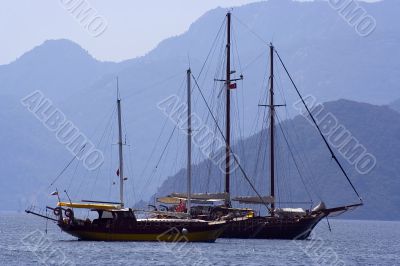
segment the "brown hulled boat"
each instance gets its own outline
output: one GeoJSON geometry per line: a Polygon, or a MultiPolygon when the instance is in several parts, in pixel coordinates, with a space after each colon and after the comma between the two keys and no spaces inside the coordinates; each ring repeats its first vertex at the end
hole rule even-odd
{"type": "Polygon", "coordinates": [[[174,217],[167,217],[156,212],[152,213],[146,218],[138,219],[135,211],[124,206],[124,180],[123,150],[121,117],[121,100],[118,93],[117,103],[119,139],[118,138],[119,152],[119,168],[117,174],[120,180],[120,202],[90,201],[72,202],[67,194],[69,201],[65,202],[61,201],[58,191],[53,192],[52,195],[57,195],[58,199],[57,207],[46,207],[46,210],[42,212],[33,207],[26,210],[26,212],[55,222],[63,231],[81,240],[106,241],[155,241],[178,242],[214,242],[221,234],[226,226],[226,221],[208,221],[200,219],[193,219],[188,215],[183,213],[179,214],[174,214],[174,217]],[[78,210],[87,210],[97,213],[97,217],[92,220],[88,218],[84,219],[79,218],[74,212],[78,210]]]}
{"type": "MultiPolygon", "coordinates": [[[[226,78],[214,80],[224,82],[226,101],[225,105],[226,109],[225,132],[218,126],[217,121],[207,106],[219,132],[225,141],[225,160],[226,164],[225,175],[225,188],[224,193],[210,194],[193,194],[189,197],[185,194],[173,193],[167,197],[159,198],[158,201],[165,204],[176,204],[181,201],[188,202],[194,200],[198,204],[190,209],[192,218],[199,218],[211,221],[227,221],[228,225],[220,237],[227,238],[287,239],[306,239],[315,227],[322,219],[335,216],[363,205],[362,200],[344,169],[337,158],[315,120],[277,51],[271,43],[269,47],[270,56],[269,97],[269,103],[260,106],[269,108],[269,161],[270,195],[262,196],[257,190],[231,149],[231,90],[236,88],[236,81],[244,79],[242,74],[238,79],[230,76],[237,72],[231,70],[231,14],[229,11],[226,16],[227,33],[226,51],[226,78]],[[276,54],[295,90],[306,110],[308,115],[318,131],[323,141],[326,145],[332,158],[335,162],[355,193],[358,197],[359,203],[330,208],[321,202],[308,209],[298,208],[276,208],[275,181],[277,177],[275,170],[276,161],[275,156],[275,124],[276,108],[284,105],[274,103],[274,58],[276,54]],[[232,162],[238,165],[238,168],[257,196],[230,198],[230,178],[232,162]],[[254,210],[246,208],[232,208],[232,200],[244,204],[260,204],[266,207],[267,215],[257,215],[254,210]],[[215,206],[216,202],[222,202],[222,204],[215,206]]],[[[190,157],[190,147],[191,125],[188,123],[189,149],[189,159],[190,157]]],[[[188,75],[188,96],[190,92],[190,78],[196,79],[193,75],[188,75]]],[[[190,96],[188,100],[188,116],[190,119],[190,96]]],[[[201,89],[195,79],[195,84],[202,94],[201,89]]],[[[188,171],[190,176],[190,160],[188,160],[188,171]]]]}
{"type": "MultiPolygon", "coordinates": [[[[156,218],[137,219],[133,210],[128,208],[122,209],[118,205],[98,203],[75,203],[59,202],[56,208],[47,207],[54,212],[55,218],[48,216],[42,216],[56,222],[61,230],[81,240],[104,241],[148,241],[183,242],[214,242],[221,234],[224,228],[225,222],[213,222],[197,219],[172,219],[164,218],[160,219],[156,218]],[[98,217],[92,220],[76,218],[72,209],[87,209],[97,213],[98,217]]],[[[27,210],[28,213],[37,214],[32,210],[27,210]]]]}

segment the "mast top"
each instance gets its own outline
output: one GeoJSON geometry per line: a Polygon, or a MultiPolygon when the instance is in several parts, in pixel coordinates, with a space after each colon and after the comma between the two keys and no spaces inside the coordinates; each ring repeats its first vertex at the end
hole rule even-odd
{"type": "Polygon", "coordinates": [[[117,75],[116,79],[116,83],[117,95],[117,101],[120,101],[121,100],[120,96],[119,87],[119,79],[117,75]]]}

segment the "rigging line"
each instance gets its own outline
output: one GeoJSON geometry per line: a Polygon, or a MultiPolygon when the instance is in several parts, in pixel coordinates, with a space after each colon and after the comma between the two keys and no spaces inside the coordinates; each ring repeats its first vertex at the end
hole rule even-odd
{"type": "MultiPolygon", "coordinates": [[[[286,117],[287,125],[289,125],[293,129],[289,132],[293,132],[298,142],[300,141],[300,137],[298,136],[297,131],[293,124],[293,120],[289,120],[290,115],[286,104],[287,100],[283,89],[283,83],[280,71],[278,71],[276,76],[278,77],[278,84],[279,90],[284,101],[284,106],[286,117]]],[[[298,159],[302,166],[304,170],[308,169],[310,177],[308,181],[309,184],[314,186],[319,187],[318,183],[316,182],[315,181],[315,176],[313,172],[311,167],[309,167],[310,163],[309,165],[307,158],[304,154],[300,154],[295,145],[290,145],[293,149],[293,153],[298,155],[298,159]],[[304,162],[302,158],[304,158],[306,162],[307,163],[304,162]]],[[[319,199],[321,201],[323,201],[321,196],[318,191],[313,190],[313,191],[319,199]]],[[[285,134],[288,136],[288,133],[285,134]]],[[[288,132],[287,130],[284,131],[288,132]]]]}
{"type": "MultiPolygon", "coordinates": [[[[89,138],[93,138],[95,137],[97,132],[100,131],[101,128],[103,124],[104,123],[100,122],[108,119],[111,119],[109,118],[108,117],[111,112],[111,117],[113,114],[115,108],[116,110],[116,106],[113,104],[109,110],[103,118],[97,125],[94,129],[89,136],[92,136],[89,138]]],[[[108,121],[107,124],[105,125],[108,125],[108,121]]]]}
{"type": "MultiPolygon", "coordinates": [[[[224,30],[222,34],[218,33],[217,37],[214,41],[213,45],[211,48],[209,55],[208,55],[203,68],[206,66],[206,61],[207,63],[209,56],[214,57],[215,54],[217,54],[216,57],[225,59],[224,52],[224,51],[226,48],[223,41],[221,44],[219,50],[218,47],[216,44],[219,40],[221,36],[222,39],[225,39],[225,32],[224,30]]],[[[203,86],[207,76],[211,68],[211,66],[208,66],[204,75],[203,81],[201,83],[203,86]]],[[[217,63],[216,68],[216,72],[214,73],[218,73],[219,66],[217,63]]],[[[225,23],[223,23],[219,31],[220,32],[225,23]]],[[[214,76],[214,79],[218,78],[216,77],[218,76],[214,76]]],[[[200,78],[200,75],[198,75],[198,78],[200,78]]],[[[205,69],[202,69],[202,70],[203,71],[205,69]]]]}
{"type": "Polygon", "coordinates": [[[277,54],[278,58],[290,80],[296,91],[307,111],[317,129],[318,129],[319,133],[327,147],[330,152],[332,157],[339,167],[341,171],[344,175],[355,193],[358,197],[361,203],[363,202],[362,198],[361,197],[354,186],[346,172],[340,163],[321,130],[319,126],[308,107],[300,93],[295,83],[287,69],[280,56],[276,49],[275,52],[277,54]]]}
{"type": "MultiPolygon", "coordinates": [[[[239,50],[238,48],[238,44],[236,36],[236,32],[233,26],[232,28],[232,33],[234,41],[233,44],[235,45],[233,45],[235,49],[234,51],[236,51],[236,54],[238,61],[239,68],[242,73],[242,66],[238,50],[239,50]]],[[[235,58],[235,56],[232,57],[235,58]]]]}
{"type": "Polygon", "coordinates": [[[262,52],[253,59],[243,67],[242,71],[246,70],[249,67],[256,62],[261,58],[267,53],[267,50],[265,49],[263,49],[262,52]]]}
{"type": "MultiPolygon", "coordinates": [[[[110,198],[111,196],[111,192],[113,183],[113,179],[112,172],[113,174],[115,170],[113,162],[113,158],[112,145],[110,145],[109,148],[110,152],[109,155],[110,159],[109,168],[108,178],[109,184],[108,194],[107,198],[110,198]]],[[[114,130],[112,133],[111,139],[114,139],[114,130]]]]}
{"type": "MultiPolygon", "coordinates": [[[[270,208],[269,208],[267,203],[265,202],[263,198],[259,193],[253,184],[250,179],[247,175],[239,162],[239,161],[235,154],[231,152],[231,147],[227,147],[232,154],[232,156],[234,160],[238,166],[243,175],[248,182],[249,184],[257,195],[261,200],[268,210],[269,212],[270,210],[270,208]]],[[[202,91],[197,82],[196,78],[195,78],[192,73],[192,76],[195,82],[195,84],[198,89],[200,93],[202,98],[204,101],[211,116],[216,124],[217,128],[225,142],[226,144],[226,139],[221,129],[218,124],[218,122],[215,117],[212,113],[210,108],[206,100],[202,91]]]]}
{"type": "MultiPolygon", "coordinates": [[[[102,134],[101,135],[100,140],[96,143],[96,147],[99,147],[99,150],[102,143],[104,137],[109,129],[110,126],[112,126],[112,119],[116,110],[116,106],[114,106],[114,108],[112,111],[108,121],[107,122],[104,128],[104,130],[102,134]]],[[[75,193],[75,198],[77,198],[80,194],[80,192],[83,186],[83,183],[85,183],[85,185],[89,184],[90,180],[85,178],[88,176],[88,172],[85,172],[84,176],[81,180],[78,188],[76,192],[75,193]],[[87,182],[83,182],[86,180],[87,180],[87,182]]],[[[103,165],[103,164],[98,168],[99,170],[103,165]]],[[[94,189],[92,185],[92,191],[94,189]]],[[[97,175],[95,178],[97,179],[97,175]]],[[[92,192],[90,193],[93,194],[92,192]]]]}
{"type": "MultiPolygon", "coordinates": [[[[282,178],[283,182],[283,186],[288,188],[287,191],[285,189],[286,195],[290,200],[291,201],[293,193],[292,188],[293,187],[288,185],[288,183],[290,183],[289,177],[291,176],[290,167],[286,168],[283,167],[282,170],[283,176],[282,178]]],[[[275,76],[274,75],[275,84],[282,100],[283,100],[284,110],[287,111],[286,104],[286,99],[283,88],[280,73],[278,70],[275,76]]],[[[284,153],[282,150],[282,163],[285,159],[289,163],[291,157],[290,153],[284,153]],[[287,158],[285,156],[286,154],[287,158]]],[[[275,116],[280,124],[281,123],[282,123],[280,118],[279,117],[278,112],[276,112],[275,116]]],[[[276,58],[274,58],[274,64],[276,64],[276,58]]]]}
{"type": "MultiPolygon", "coordinates": [[[[125,132],[125,145],[126,145],[128,146],[128,158],[126,166],[127,166],[128,180],[131,181],[132,185],[132,190],[135,202],[136,202],[136,198],[135,187],[134,176],[132,160],[131,146],[130,144],[127,145],[127,137],[127,132],[130,132],[127,129],[127,125],[128,125],[125,120],[125,116],[126,115],[122,114],[122,122],[125,132]]],[[[129,194],[126,196],[131,196],[129,192],[129,194]]],[[[130,143],[129,141],[128,142],[129,143],[130,143]]]]}
{"type": "MultiPolygon", "coordinates": [[[[239,140],[237,141],[236,141],[238,145],[238,149],[242,154],[244,151],[244,144],[243,146],[244,138],[244,125],[241,124],[241,121],[245,121],[244,119],[244,115],[245,111],[244,104],[243,92],[244,92],[243,84],[243,80],[240,80],[241,84],[242,85],[238,87],[242,89],[236,90],[236,97],[234,97],[234,101],[235,101],[233,105],[234,113],[238,119],[234,119],[238,130],[237,131],[239,136],[239,140]],[[243,106],[239,109],[239,95],[241,95],[241,102],[243,106]],[[238,110],[242,109],[242,113],[238,110]]],[[[234,41],[234,45],[236,53],[237,60],[240,72],[242,75],[242,70],[241,63],[239,55],[237,43],[234,29],[232,29],[234,41]]],[[[236,68],[236,63],[235,56],[233,56],[233,66],[235,70],[236,68]]]]}
{"type": "Polygon", "coordinates": [[[131,147],[132,146],[128,145],[128,160],[129,162],[128,167],[128,171],[130,174],[131,178],[130,178],[132,185],[132,190],[135,204],[137,201],[136,192],[135,188],[137,187],[135,185],[136,183],[134,179],[134,173],[132,159],[133,155],[132,154],[131,147]]]}
{"type": "Polygon", "coordinates": [[[200,77],[205,66],[208,60],[211,53],[214,49],[213,49],[218,39],[218,35],[219,36],[222,29],[225,24],[226,18],[225,16],[218,31],[216,36],[215,37],[210,49],[205,60],[199,73],[197,77],[198,78],[200,77]]]}
{"type": "Polygon", "coordinates": [[[114,159],[113,144],[111,141],[115,139],[114,137],[116,132],[114,125],[114,124],[117,123],[116,119],[112,119],[113,122],[111,123],[109,139],[110,140],[109,142],[105,144],[107,150],[108,148],[109,150],[109,158],[110,158],[108,178],[109,182],[109,185],[108,198],[111,198],[112,188],[113,188],[115,171],[114,159]]]}
{"type": "Polygon", "coordinates": [[[310,193],[305,183],[305,181],[302,174],[301,173],[299,169],[299,167],[296,160],[295,159],[294,154],[291,148],[285,133],[283,129],[281,119],[280,121],[279,116],[276,115],[276,117],[284,139],[288,147],[288,149],[290,153],[294,163],[296,167],[296,169],[300,177],[304,187],[310,200],[312,201],[312,198],[310,193]]]}
{"type": "MultiPolygon", "coordinates": [[[[101,144],[105,135],[107,131],[109,126],[112,125],[112,119],[114,116],[115,111],[116,113],[117,108],[118,107],[114,106],[111,112],[111,114],[108,120],[100,137],[100,140],[96,143],[96,147],[99,147],[100,149],[100,144],[101,144]]],[[[80,183],[79,189],[81,188],[83,183],[87,176],[87,172],[84,176],[85,178],[82,179],[80,183]]],[[[94,132],[93,135],[93,137],[95,133],[96,135],[96,132],[94,132]]],[[[97,127],[100,128],[100,127],[101,126],[97,127]]]]}
{"type": "Polygon", "coordinates": [[[156,141],[154,146],[153,147],[150,155],[146,163],[146,164],[141,173],[140,176],[144,176],[145,172],[146,171],[151,160],[155,152],[157,147],[160,140],[163,135],[163,133],[169,120],[169,117],[165,117],[165,120],[163,124],[162,128],[158,137],[156,141]]]}
{"type": "Polygon", "coordinates": [[[131,97],[139,94],[150,88],[153,88],[163,83],[171,80],[181,75],[182,71],[179,71],[179,72],[167,77],[166,78],[162,80],[156,81],[153,83],[149,85],[143,87],[139,90],[131,93],[129,93],[126,95],[124,95],[124,98],[125,100],[131,97]]]}
{"type": "MultiPolygon", "coordinates": [[[[140,174],[140,176],[144,176],[146,171],[148,168],[151,161],[151,159],[155,153],[162,136],[170,118],[167,116],[165,116],[164,122],[162,126],[161,130],[156,140],[149,156],[143,169],[140,174]]],[[[181,86],[180,84],[179,90],[182,89],[184,84],[186,80],[186,76],[183,80],[182,78],[181,86]]],[[[144,189],[140,190],[143,191],[143,190],[144,189]]]]}
{"type": "MultiPolygon", "coordinates": [[[[103,142],[103,138],[104,140],[104,149],[107,149],[107,144],[109,140],[111,142],[110,138],[113,122],[113,120],[115,113],[117,109],[115,105],[114,108],[103,132],[100,139],[97,144],[97,147],[100,147],[103,142]],[[106,137],[108,130],[110,133],[108,133],[108,139],[107,136],[106,137]]],[[[94,196],[93,195],[94,190],[97,183],[100,171],[104,164],[103,164],[99,167],[98,168],[94,177],[93,184],[91,187],[91,193],[90,197],[94,196]]]]}
{"type": "Polygon", "coordinates": [[[93,194],[99,178],[98,178],[100,173],[101,167],[98,167],[96,171],[96,173],[92,187],[90,194],[90,198],[93,198],[93,194]]]}
{"type": "MultiPolygon", "coordinates": [[[[268,151],[270,148],[270,142],[268,141],[267,140],[266,136],[269,136],[268,131],[269,133],[269,129],[265,128],[267,124],[269,124],[270,118],[269,120],[269,115],[268,115],[266,123],[263,123],[262,133],[259,137],[263,139],[260,139],[260,148],[261,150],[261,146],[263,146],[266,148],[262,149],[263,155],[262,153],[261,172],[264,174],[259,177],[260,179],[260,186],[262,186],[264,188],[263,180],[265,179],[261,177],[266,175],[268,178],[267,166],[267,162],[266,164],[267,159],[267,155],[268,151]],[[261,145],[262,143],[265,145],[261,145]]],[[[267,181],[265,184],[265,188],[268,184],[268,183],[267,181]]],[[[264,122],[265,120],[266,116],[265,118],[264,116],[264,122]]]]}
{"type": "MultiPolygon", "coordinates": [[[[260,156],[262,159],[261,164],[261,172],[264,173],[265,162],[266,158],[266,153],[268,149],[269,142],[266,142],[264,146],[264,142],[266,139],[266,133],[268,133],[268,130],[267,125],[269,124],[269,120],[270,116],[266,115],[267,109],[263,107],[262,116],[259,115],[260,111],[259,110],[261,109],[258,109],[257,113],[261,120],[261,130],[259,134],[258,139],[256,136],[256,143],[259,143],[258,147],[258,151],[254,170],[254,174],[256,174],[259,166],[260,160],[260,156]],[[261,151],[263,151],[263,153],[262,158],[261,156],[261,151]],[[265,150],[261,148],[265,146],[265,150]]],[[[262,180],[261,176],[260,179],[260,186],[263,187],[262,180]]],[[[254,130],[255,132],[257,121],[258,123],[258,118],[254,126],[254,130]]],[[[268,91],[262,90],[264,94],[265,93],[268,94],[268,91]]],[[[265,80],[264,78],[263,83],[264,85],[265,80]]],[[[268,82],[268,86],[269,88],[269,84],[268,82]]],[[[269,78],[268,81],[269,83],[269,78]]],[[[268,113],[269,115],[269,110],[268,113]]]]}
{"type": "Polygon", "coordinates": [[[235,114],[237,118],[239,118],[234,120],[235,125],[237,128],[234,133],[236,133],[234,137],[238,147],[237,149],[239,153],[243,155],[244,151],[245,151],[244,146],[244,126],[242,126],[240,121],[245,121],[241,119],[240,120],[240,112],[238,96],[238,92],[236,90],[236,97],[234,97],[234,104],[232,104],[234,116],[235,114]],[[236,138],[238,135],[239,139],[237,140],[236,138]]]}
{"type": "MultiPolygon", "coordinates": [[[[113,118],[115,113],[113,112],[117,109],[114,109],[109,121],[110,124],[109,131],[106,126],[102,137],[97,145],[100,146],[100,145],[103,141],[104,136],[105,137],[104,142],[104,148],[107,149],[107,147],[112,141],[111,135],[113,130],[113,118]],[[109,132],[106,137],[106,133],[108,130],[109,132]]],[[[94,178],[93,183],[91,186],[90,198],[93,198],[93,194],[98,182],[100,171],[102,168],[104,164],[102,165],[96,169],[96,172],[94,178]]]]}
{"type": "Polygon", "coordinates": [[[70,180],[69,184],[67,188],[67,191],[69,191],[72,185],[74,179],[75,179],[77,171],[78,165],[79,167],[79,162],[77,162],[75,166],[74,170],[72,174],[72,178],[70,180]]]}
{"type": "MultiPolygon", "coordinates": [[[[286,103],[287,105],[287,100],[284,92],[284,88],[282,80],[280,71],[276,71],[276,78],[274,79],[276,83],[275,83],[278,88],[278,90],[283,101],[284,108],[287,114],[287,108],[286,103]]],[[[278,59],[274,58],[274,64],[276,64],[277,66],[276,60],[278,59]]]]}
{"type": "Polygon", "coordinates": [[[232,14],[235,19],[243,26],[248,29],[250,33],[251,33],[260,40],[263,44],[267,44],[268,42],[264,40],[261,36],[249,27],[249,26],[239,19],[236,15],[232,14]]]}
{"type": "Polygon", "coordinates": [[[50,184],[48,187],[49,188],[53,185],[72,163],[79,155],[84,149],[86,147],[86,143],[79,151],[68,163],[56,177],[50,184]]]}
{"type": "MultiPolygon", "coordinates": [[[[170,142],[171,142],[172,138],[177,127],[177,125],[175,125],[173,129],[163,150],[156,164],[155,168],[153,172],[155,173],[156,169],[158,168],[159,164],[163,158],[164,155],[170,142]]],[[[149,179],[147,183],[146,181],[146,186],[144,187],[148,187],[150,181],[149,179]]],[[[143,189],[142,192],[140,199],[141,198],[142,198],[144,191],[143,189]]]]}
{"type": "MultiPolygon", "coordinates": [[[[309,178],[307,180],[310,185],[316,187],[316,189],[313,189],[313,191],[320,201],[323,201],[321,196],[319,192],[321,189],[319,188],[319,184],[316,180],[314,172],[313,172],[307,157],[304,152],[299,152],[295,145],[291,145],[293,148],[294,153],[298,154],[298,158],[300,163],[301,163],[303,169],[308,171],[309,178]]],[[[300,143],[301,139],[297,132],[298,131],[294,125],[293,119],[291,120],[287,120],[287,124],[291,126],[291,132],[293,132],[297,142],[300,143]]],[[[293,139],[292,142],[293,144],[293,139]]]]}
{"type": "MultiPolygon", "coordinates": [[[[178,125],[175,122],[173,131],[172,131],[167,143],[155,167],[150,174],[145,183],[139,198],[142,198],[145,191],[146,191],[144,188],[148,187],[150,183],[155,177],[156,176],[158,167],[165,154],[166,151],[169,144],[178,125]]],[[[185,83],[186,78],[184,78],[178,91],[180,90],[179,98],[183,98],[184,88],[183,84],[185,83]]],[[[166,123],[169,119],[169,117],[166,117],[166,123]]],[[[157,147],[158,147],[156,142],[154,149],[157,147]]],[[[161,132],[159,137],[161,137],[161,132]]],[[[157,179],[160,179],[160,175],[159,178],[157,179]]]]}

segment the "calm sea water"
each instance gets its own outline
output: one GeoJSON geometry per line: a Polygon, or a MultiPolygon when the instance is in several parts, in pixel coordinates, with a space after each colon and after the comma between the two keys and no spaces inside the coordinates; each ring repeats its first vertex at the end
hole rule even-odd
{"type": "Polygon", "coordinates": [[[44,233],[46,222],[39,218],[21,214],[22,215],[0,215],[0,265],[147,265],[303,265],[400,265],[400,222],[330,220],[333,232],[329,232],[326,221],[322,221],[309,241],[260,240],[234,240],[218,239],[216,243],[201,243],[197,244],[189,243],[159,243],[111,242],[94,242],[78,241],[62,232],[53,223],[48,223],[48,234],[44,233]]]}

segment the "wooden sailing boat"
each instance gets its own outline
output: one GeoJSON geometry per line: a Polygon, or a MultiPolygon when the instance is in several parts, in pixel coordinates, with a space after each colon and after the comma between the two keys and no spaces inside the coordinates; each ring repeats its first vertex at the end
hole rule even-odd
{"type": "MultiPolygon", "coordinates": [[[[227,19],[226,65],[226,78],[218,81],[225,81],[226,97],[226,114],[225,133],[222,135],[222,129],[218,128],[225,141],[225,188],[223,194],[205,194],[196,196],[199,202],[204,201],[214,202],[217,201],[223,201],[224,205],[208,208],[208,214],[201,213],[201,215],[192,212],[192,217],[200,217],[212,220],[228,220],[230,225],[226,228],[221,237],[230,238],[291,239],[306,239],[310,234],[314,227],[324,218],[330,216],[339,214],[363,205],[361,198],[325,138],[298,90],[294,82],[273,45],[270,43],[270,71],[269,104],[263,106],[269,108],[270,154],[270,195],[266,196],[260,195],[250,181],[247,175],[237,159],[232,153],[231,146],[231,117],[230,90],[236,86],[235,81],[242,79],[242,76],[238,79],[231,78],[231,13],[227,12],[227,19]],[[275,170],[275,108],[279,106],[274,103],[274,54],[277,54],[298,95],[319,132],[330,153],[358,197],[360,201],[360,203],[332,208],[327,208],[323,202],[321,202],[308,210],[300,208],[277,208],[275,200],[275,181],[276,177],[275,170]],[[238,197],[231,199],[230,194],[230,168],[232,160],[239,165],[240,170],[257,195],[252,197],[238,197]],[[264,216],[256,216],[254,211],[250,209],[244,209],[232,208],[231,201],[235,201],[245,204],[260,204],[265,205],[268,211],[268,215],[264,216]]],[[[190,203],[190,197],[184,194],[173,193],[168,197],[163,199],[166,203],[166,199],[175,200],[188,200],[190,203]]]]}
{"type": "MultiPolygon", "coordinates": [[[[270,158],[270,195],[266,196],[262,196],[257,192],[257,197],[237,197],[232,200],[247,204],[262,204],[267,207],[269,214],[265,216],[258,216],[247,218],[239,217],[233,218],[229,226],[224,232],[222,237],[231,238],[254,238],[297,239],[306,239],[310,234],[313,229],[322,219],[331,215],[338,214],[357,207],[363,205],[362,201],[343,168],[340,164],[321,131],[304,101],[291,77],[278,54],[277,54],[283,66],[303,103],[335,161],[338,165],[359,198],[360,203],[328,209],[322,201],[313,208],[307,210],[299,208],[276,208],[275,201],[275,181],[276,177],[275,170],[275,108],[279,106],[274,103],[274,54],[277,53],[271,42],[270,51],[269,104],[264,106],[269,108],[270,158]]],[[[229,170],[231,149],[230,148],[230,92],[231,82],[230,73],[230,36],[231,14],[227,13],[227,58],[226,75],[227,101],[226,106],[227,110],[226,137],[226,173],[225,190],[229,195],[229,170]]],[[[230,201],[225,204],[230,207],[230,201]]]]}
{"type": "MultiPolygon", "coordinates": [[[[234,219],[224,233],[222,237],[231,238],[245,238],[290,239],[307,239],[314,228],[322,219],[332,215],[337,215],[359,206],[363,205],[361,198],[359,197],[360,203],[332,208],[327,208],[322,201],[313,208],[307,210],[300,208],[276,208],[275,201],[275,181],[276,177],[275,170],[275,135],[274,131],[275,127],[275,108],[279,106],[274,103],[274,55],[276,52],[271,42],[270,47],[270,73],[269,82],[270,86],[269,91],[269,104],[264,106],[269,108],[269,119],[270,123],[269,127],[270,153],[270,195],[262,197],[237,197],[231,200],[246,204],[262,204],[266,205],[269,213],[267,216],[259,216],[245,219],[241,218],[234,219]]],[[[315,123],[321,135],[331,154],[350,183],[357,195],[359,196],[349,179],[346,173],[340,164],[320,130],[317,124],[315,123]]],[[[313,116],[306,105],[305,106],[311,117],[313,116]]],[[[305,102],[299,93],[299,95],[305,105],[305,102]]],[[[225,176],[228,180],[229,175],[225,176]]],[[[229,147],[229,142],[226,146],[229,147]]]]}
{"type": "MultiPolygon", "coordinates": [[[[217,221],[208,221],[197,219],[192,219],[188,215],[179,217],[182,219],[155,218],[137,219],[135,212],[131,209],[125,207],[124,200],[124,171],[123,148],[121,118],[121,100],[118,93],[117,101],[118,121],[119,170],[120,188],[119,192],[120,202],[84,201],[76,203],[70,201],[66,202],[61,201],[57,192],[53,195],[57,195],[59,200],[56,208],[45,207],[53,212],[55,217],[35,211],[32,207],[25,212],[38,216],[55,221],[61,230],[82,240],[115,241],[156,241],[179,242],[213,242],[220,236],[223,231],[225,226],[225,222],[217,221]],[[74,216],[74,209],[86,209],[92,211],[97,212],[98,217],[92,220],[88,219],[81,219],[74,216]]],[[[190,214],[190,205],[187,210],[190,214]]],[[[190,196],[190,188],[188,188],[188,193],[190,196]]]]}

